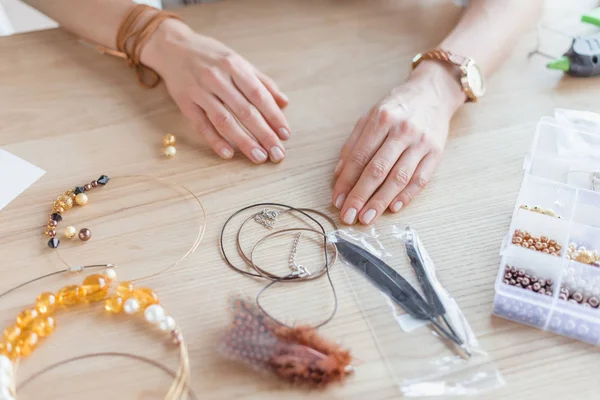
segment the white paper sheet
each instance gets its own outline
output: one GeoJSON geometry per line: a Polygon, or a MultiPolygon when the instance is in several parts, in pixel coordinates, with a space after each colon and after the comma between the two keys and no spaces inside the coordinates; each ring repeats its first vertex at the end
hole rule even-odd
{"type": "Polygon", "coordinates": [[[45,174],[44,170],[4,150],[0,149],[0,211],[5,207],[20,194],[45,174]]]}

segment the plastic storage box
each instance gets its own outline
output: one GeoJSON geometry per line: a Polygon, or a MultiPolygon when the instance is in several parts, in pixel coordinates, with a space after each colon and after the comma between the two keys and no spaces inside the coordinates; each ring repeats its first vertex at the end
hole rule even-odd
{"type": "Polygon", "coordinates": [[[574,243],[591,251],[600,249],[600,192],[600,174],[595,174],[600,168],[600,133],[586,132],[561,125],[551,118],[543,118],[538,125],[531,153],[527,157],[524,164],[525,175],[513,215],[509,233],[501,246],[501,262],[496,281],[493,314],[516,322],[570,337],[596,345],[600,345],[600,309],[589,305],[588,300],[593,297],[600,299],[600,267],[571,260],[567,255],[569,244],[574,243]],[[552,279],[552,296],[505,283],[505,269],[507,265],[543,280],[552,279]],[[512,238],[516,230],[527,231],[533,236],[554,239],[562,248],[561,256],[555,256],[513,244],[512,238]],[[561,288],[567,289],[570,294],[579,293],[584,297],[582,303],[566,300],[561,297],[561,288]],[[543,209],[552,209],[557,216],[548,215],[521,208],[522,205],[537,206],[543,209]]]}

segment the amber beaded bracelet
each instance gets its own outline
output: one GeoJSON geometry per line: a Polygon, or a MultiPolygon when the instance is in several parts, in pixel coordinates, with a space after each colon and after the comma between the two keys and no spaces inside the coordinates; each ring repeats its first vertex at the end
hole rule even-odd
{"type": "Polygon", "coordinates": [[[105,312],[113,314],[124,313],[130,315],[143,314],[145,320],[168,334],[173,343],[179,346],[180,354],[180,363],[175,380],[165,398],[169,400],[179,400],[187,389],[189,377],[189,362],[187,350],[182,334],[173,317],[169,316],[160,304],[157,294],[149,288],[137,288],[130,282],[121,282],[116,285],[116,273],[114,268],[107,268],[103,273],[88,275],[80,285],[67,285],[55,293],[45,292],[38,296],[34,306],[23,310],[17,317],[15,323],[5,329],[0,344],[0,400],[15,400],[16,396],[14,373],[20,361],[31,354],[42,340],[48,337],[54,332],[56,325],[54,315],[59,311],[71,309],[75,306],[103,301],[105,312]]]}

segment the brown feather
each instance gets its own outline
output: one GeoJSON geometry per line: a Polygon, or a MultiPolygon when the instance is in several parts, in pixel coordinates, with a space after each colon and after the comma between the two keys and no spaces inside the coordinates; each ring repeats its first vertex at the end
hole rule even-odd
{"type": "Polygon", "coordinates": [[[242,361],[259,370],[271,371],[281,378],[292,383],[306,385],[312,387],[323,387],[332,382],[342,382],[351,369],[350,363],[352,358],[349,351],[319,336],[316,330],[307,326],[300,326],[292,328],[279,325],[252,303],[235,297],[231,302],[233,313],[233,320],[231,329],[226,335],[221,349],[225,355],[231,358],[242,361]]]}

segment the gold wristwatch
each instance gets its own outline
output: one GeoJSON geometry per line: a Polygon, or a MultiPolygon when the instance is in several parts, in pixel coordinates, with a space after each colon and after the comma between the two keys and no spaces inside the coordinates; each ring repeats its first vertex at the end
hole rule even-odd
{"type": "Polygon", "coordinates": [[[460,80],[463,90],[467,97],[467,101],[475,102],[485,94],[485,83],[483,75],[475,62],[472,58],[460,56],[441,49],[435,49],[424,53],[420,53],[415,56],[412,61],[412,69],[416,68],[423,60],[435,60],[449,63],[460,68],[460,80]]]}

